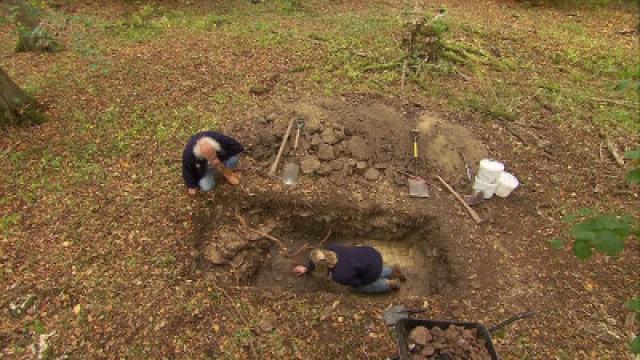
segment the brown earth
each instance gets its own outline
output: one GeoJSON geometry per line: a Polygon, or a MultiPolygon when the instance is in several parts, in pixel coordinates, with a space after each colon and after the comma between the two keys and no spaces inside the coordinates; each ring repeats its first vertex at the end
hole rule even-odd
{"type": "MultiPolygon", "coordinates": [[[[448,128],[446,137],[436,142],[438,132],[421,136],[422,161],[417,168],[421,175],[445,174],[461,193],[468,190],[454,144],[471,135],[465,155],[472,164],[485,155],[502,160],[521,181],[521,187],[508,199],[493,199],[478,206],[481,214],[494,213],[493,221],[477,227],[447,192],[429,178],[430,199],[408,199],[406,189],[382,171],[377,180],[367,180],[355,170],[350,176],[307,174],[299,187],[288,187],[262,174],[294,109],[311,117],[324,100],[313,96],[292,102],[290,93],[318,93],[302,84],[306,74],[296,74],[276,86],[273,93],[251,98],[251,106],[228,101],[219,107],[206,100],[218,87],[237,94],[249,93],[245,84],[314,59],[280,50],[256,47],[246,51],[232,51],[236,37],[177,30],[156,41],[113,48],[107,55],[112,62],[109,75],[86,71],[91,61],[68,52],[49,55],[13,54],[13,30],[5,25],[1,33],[2,64],[20,84],[32,79],[30,74],[53,74],[37,97],[46,107],[48,122],[38,127],[9,129],[0,138],[3,166],[10,170],[1,185],[3,214],[20,214],[15,230],[2,234],[0,256],[3,266],[0,297],[0,353],[7,358],[32,358],[28,348],[37,339],[40,328],[57,333],[52,337],[53,355],[74,358],[251,358],[283,358],[313,359],[342,358],[360,359],[383,358],[397,350],[393,335],[381,322],[382,311],[393,303],[428,307],[425,317],[477,321],[490,325],[525,309],[537,310],[538,316],[514,324],[494,339],[499,354],[506,359],[629,359],[628,342],[638,328],[623,303],[638,293],[638,243],[632,240],[618,258],[597,257],[582,263],[569,252],[551,249],[548,240],[567,231],[562,216],[586,205],[605,211],[638,213],[638,189],[623,182],[624,172],[605,153],[600,157],[601,140],[594,124],[551,120],[558,107],[535,108],[518,126],[546,143],[542,146],[516,137],[505,120],[487,121],[484,115],[462,111],[417,90],[405,100],[368,94],[347,94],[326,100],[339,110],[320,108],[316,114],[338,114],[326,123],[346,127],[361,114],[391,130],[393,146],[388,164],[411,170],[409,128],[448,128]],[[380,240],[367,230],[377,227],[415,227],[416,220],[427,219],[424,239],[435,239],[430,249],[442,249],[442,267],[430,265],[439,286],[427,286],[416,293],[363,298],[338,287],[314,292],[316,282],[300,283],[285,271],[301,258],[284,259],[270,242],[269,254],[238,263],[245,278],[228,264],[218,269],[205,260],[207,245],[224,230],[249,237],[235,219],[236,207],[252,228],[269,227],[294,252],[300,244],[320,242],[332,224],[335,241],[380,240]],[[213,126],[209,118],[180,115],[175,110],[191,103],[199,112],[218,115],[226,130],[249,144],[250,156],[242,163],[243,182],[238,188],[223,184],[213,194],[190,198],[184,194],[179,176],[179,154],[187,135],[182,129],[213,126]],[[126,151],[112,155],[109,140],[124,136],[119,130],[130,130],[133,109],[142,105],[138,116],[156,115],[152,134],[142,131],[126,151]],[[87,151],[88,162],[105,171],[90,173],[84,182],[73,182],[83,159],[74,159],[78,148],[87,151]],[[8,305],[33,296],[25,313],[15,317],[8,305]],[[125,110],[118,122],[101,127],[114,104],[125,110]],[[417,121],[423,112],[439,119],[434,127],[417,121]],[[75,72],[56,78],[56,67],[71,67],[75,72]],[[364,229],[368,239],[353,235],[355,226],[364,229]],[[147,152],[148,142],[161,145],[153,155],[147,152]],[[158,110],[180,120],[165,123],[158,110]],[[165,126],[170,135],[162,140],[155,134],[165,126]],[[63,158],[62,170],[52,167],[56,156],[63,158]],[[259,144],[255,139],[263,133],[273,135],[259,144]],[[205,61],[184,54],[207,54],[205,61]],[[264,124],[257,117],[276,114],[264,124]],[[86,117],[75,116],[77,109],[87,110],[86,117]],[[246,130],[236,122],[250,124],[246,130]]],[[[537,30],[563,21],[574,12],[544,8],[531,11],[509,2],[444,1],[460,21],[507,24],[494,38],[497,49],[505,53],[532,50],[511,42],[524,40],[542,44],[530,54],[536,64],[548,64],[553,45],[537,30]],[[515,23],[514,12],[525,13],[515,23]]],[[[611,28],[625,28],[637,17],[622,10],[609,17],[596,12],[579,14],[586,31],[629,47],[637,46],[637,36],[622,37],[611,28]]],[[[127,12],[134,5],[102,1],[97,9],[87,2],[73,5],[79,13],[101,13],[107,17],[127,12]]],[[[357,11],[371,7],[370,2],[348,1],[317,5],[319,12],[357,11]]],[[[380,156],[378,142],[386,132],[360,128],[368,156],[380,156]]],[[[459,93],[479,91],[478,81],[446,78],[459,93]]],[[[637,134],[614,136],[620,148],[630,150],[638,141],[637,134]]],[[[527,86],[527,72],[510,74],[512,81],[527,86]]],[[[565,68],[546,66],[544,71],[561,73],[565,68]]],[[[507,76],[497,71],[489,76],[507,76]]]]}

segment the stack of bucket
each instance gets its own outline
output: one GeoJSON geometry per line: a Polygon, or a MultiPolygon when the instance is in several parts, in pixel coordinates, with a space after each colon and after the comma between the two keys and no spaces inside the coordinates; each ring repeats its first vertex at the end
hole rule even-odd
{"type": "Polygon", "coordinates": [[[473,186],[474,195],[475,195],[481,192],[484,199],[489,199],[494,195],[501,197],[507,197],[514,189],[518,187],[519,183],[518,179],[513,175],[504,171],[504,163],[489,159],[484,159],[480,161],[478,173],[475,179],[473,186]]]}

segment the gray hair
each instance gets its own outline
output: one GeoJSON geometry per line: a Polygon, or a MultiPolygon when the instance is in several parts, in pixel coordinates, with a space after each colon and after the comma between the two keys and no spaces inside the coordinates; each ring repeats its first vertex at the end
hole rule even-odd
{"type": "Polygon", "coordinates": [[[208,144],[215,149],[216,152],[219,152],[221,149],[221,145],[215,140],[210,137],[201,137],[196,143],[193,149],[193,152],[196,157],[200,159],[203,159],[204,157],[201,150],[201,146],[204,144],[208,144]]]}

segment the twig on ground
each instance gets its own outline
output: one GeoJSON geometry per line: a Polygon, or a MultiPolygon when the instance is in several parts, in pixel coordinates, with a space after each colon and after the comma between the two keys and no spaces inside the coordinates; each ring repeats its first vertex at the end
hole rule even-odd
{"type": "Polygon", "coordinates": [[[624,167],[624,160],[620,154],[618,152],[615,147],[615,146],[611,140],[607,138],[606,140],[606,144],[607,148],[619,166],[624,167]]]}
{"type": "Polygon", "coordinates": [[[463,73],[458,70],[456,70],[456,73],[462,78],[466,81],[470,81],[472,79],[469,76],[463,73]]]}
{"type": "Polygon", "coordinates": [[[401,81],[401,93],[404,93],[405,83],[406,74],[407,64],[407,60],[406,58],[403,62],[402,68],[401,81]]]}
{"type": "Polygon", "coordinates": [[[616,31],[617,34],[624,35],[630,35],[635,33],[636,31],[636,29],[632,28],[628,28],[630,29],[625,29],[616,31]]]}
{"type": "Polygon", "coordinates": [[[593,98],[593,97],[589,99],[596,102],[607,103],[608,103],[616,105],[633,109],[639,109],[640,107],[639,105],[623,101],[611,99],[601,98],[593,98]]]}
{"type": "Polygon", "coordinates": [[[602,151],[604,144],[604,142],[601,142],[599,146],[599,159],[602,164],[604,162],[603,149],[602,151]]]}

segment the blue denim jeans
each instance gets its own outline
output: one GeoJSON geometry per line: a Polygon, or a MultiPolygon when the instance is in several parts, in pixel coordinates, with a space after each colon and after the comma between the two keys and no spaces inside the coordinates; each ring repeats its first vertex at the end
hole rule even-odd
{"type": "MultiPolygon", "coordinates": [[[[207,164],[207,171],[204,177],[200,180],[198,184],[201,190],[206,192],[214,189],[216,185],[216,172],[214,168],[207,164]]],[[[236,155],[226,160],[223,164],[225,168],[236,168],[239,160],[239,155],[236,155]]]]}
{"type": "Polygon", "coordinates": [[[384,266],[378,279],[372,283],[362,286],[352,288],[355,292],[367,294],[374,294],[390,292],[392,289],[387,285],[386,280],[389,279],[392,273],[392,267],[384,266]]]}

